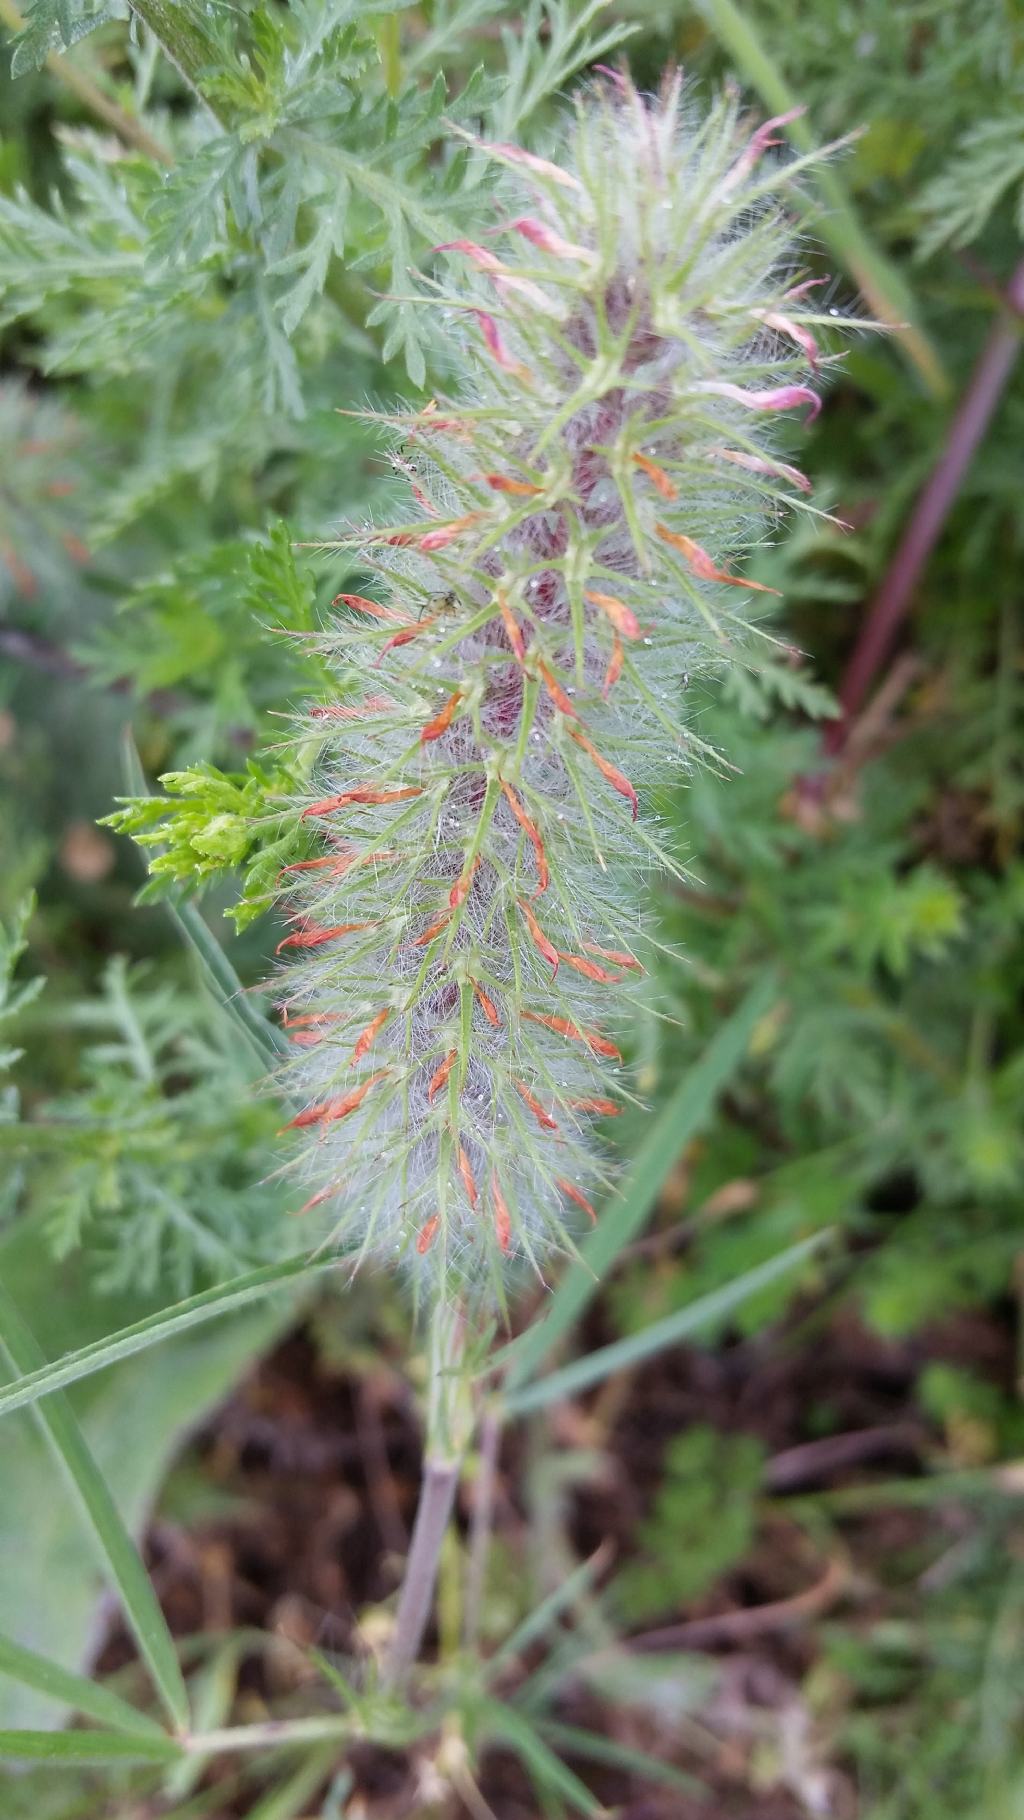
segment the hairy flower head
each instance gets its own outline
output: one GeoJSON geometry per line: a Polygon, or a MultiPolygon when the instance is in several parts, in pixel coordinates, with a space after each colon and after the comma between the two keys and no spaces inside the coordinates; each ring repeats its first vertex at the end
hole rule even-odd
{"type": "Polygon", "coordinates": [[[339,617],[323,641],[338,693],[313,707],[301,733],[321,743],[316,791],[296,806],[316,845],[281,881],[290,926],[279,998],[296,1053],[291,1080],[309,1198],[351,1247],[413,1265],[418,1277],[498,1294],[511,1257],[543,1269],[578,1223],[592,1218],[607,1170],[592,1121],[616,1115],[628,1090],[619,1041],[644,976],[643,873],[671,861],[644,806],[649,784],[693,763],[700,748],[682,717],[685,679],[703,659],[727,660],[747,588],[735,565],[763,520],[807,491],[805,476],[773,455],[766,426],[788,409],[816,414],[818,355],[779,197],[787,172],[765,162],[775,122],[750,133],[729,100],[691,119],[674,84],[652,104],[619,79],[579,107],[558,164],[506,145],[483,148],[501,170],[495,217],[479,238],[445,248],[453,289],[445,298],[457,379],[450,395],[397,419],[410,504],[405,520],[346,538],[372,591],[338,596],[339,617]]]}

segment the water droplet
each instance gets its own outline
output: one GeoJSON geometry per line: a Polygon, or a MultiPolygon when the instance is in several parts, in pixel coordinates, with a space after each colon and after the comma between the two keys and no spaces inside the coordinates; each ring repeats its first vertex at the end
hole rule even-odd
{"type": "Polygon", "coordinates": [[[828,314],[832,317],[838,317],[840,313],[839,309],[835,307],[829,307],[828,314]]]}
{"type": "Polygon", "coordinates": [[[644,637],[643,642],[644,646],[649,647],[653,644],[653,640],[649,637],[644,637]]]}

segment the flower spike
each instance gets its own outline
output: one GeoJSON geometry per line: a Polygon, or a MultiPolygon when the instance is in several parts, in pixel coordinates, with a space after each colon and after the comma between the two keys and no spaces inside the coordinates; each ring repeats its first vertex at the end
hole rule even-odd
{"type": "Polygon", "coordinates": [[[646,868],[663,847],[646,802],[693,758],[679,712],[678,676],[744,661],[743,597],[774,592],[746,574],[743,553],[789,501],[800,510],[811,483],[773,449],[779,413],[816,417],[831,356],[820,342],[788,225],[802,213],[785,198],[806,161],[768,160],[790,116],[755,125],[727,95],[705,127],[674,83],[646,102],[624,72],[610,73],[579,106],[560,153],[544,159],[511,144],[477,146],[493,162],[494,213],[467,238],[435,248],[453,382],[421,409],[384,418],[404,436],[393,467],[409,494],[396,523],[363,529],[353,539],[379,598],[345,591],[320,642],[327,684],[300,727],[303,777],[318,753],[293,819],[314,852],[282,866],[277,887],[289,928],[279,947],[293,1056],[284,1066],[296,1105],[294,1164],[308,1211],[324,1205],[324,1230],[383,1262],[398,1257],[429,1295],[495,1301],[502,1275],[567,1255],[570,1230],[596,1218],[609,1170],[592,1123],[624,1110],[622,1034],[635,1020],[646,868]],[[373,691],[383,665],[388,693],[373,691]]]}

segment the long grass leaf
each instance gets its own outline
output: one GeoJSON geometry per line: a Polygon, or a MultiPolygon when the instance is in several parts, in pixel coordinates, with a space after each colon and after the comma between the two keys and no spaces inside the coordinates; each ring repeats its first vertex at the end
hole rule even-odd
{"type": "Polygon", "coordinates": [[[522,1716],[506,1705],[494,1702],[486,1705],[483,1715],[486,1728],[491,1736],[502,1740],[516,1752],[524,1766],[533,1777],[538,1788],[558,1795],[589,1820],[606,1811],[586,1787],[550,1748],[533,1728],[522,1716]]]}
{"type": "Polygon", "coordinates": [[[0,1730],[0,1758],[59,1764],[64,1767],[136,1762],[175,1762],[181,1756],[180,1747],[170,1738],[131,1737],[118,1733],[84,1730],[58,1731],[0,1730]]]}
{"type": "Polygon", "coordinates": [[[569,1267],[557,1288],[547,1314],[509,1348],[506,1386],[510,1392],[520,1389],[534,1374],[549,1350],[571,1330],[624,1248],[635,1238],[679,1156],[712,1109],[716,1099],[745,1056],[753,1030],[768,1009],[777,986],[773,976],[760,979],[715,1036],[702,1056],[684,1077],[653,1124],[622,1185],[581,1250],[581,1259],[569,1267]]]}
{"type": "Polygon", "coordinates": [[[819,1233],[796,1244],[726,1284],[643,1329],[583,1357],[506,1397],[505,1410],[509,1416],[520,1416],[582,1391],[616,1372],[628,1368],[662,1350],[722,1321],[744,1302],[808,1259],[823,1243],[828,1234],[819,1233]]]}
{"type": "Polygon", "coordinates": [[[275,1067],[287,1051],[287,1040],[257,1008],[248,995],[229,959],[197,908],[190,903],[168,899],[165,907],[182,939],[196,957],[202,977],[220,1007],[242,1033],[263,1067],[275,1067]]]}
{"type": "MultiPolygon", "coordinates": [[[[172,1638],[140,1556],[126,1528],[107,1485],[89,1449],[68,1400],[58,1393],[33,1409],[34,1417],[75,1491],[97,1547],[123,1603],[126,1616],[168,1715],[178,1731],[187,1731],[189,1716],[187,1693],[172,1638]]],[[[3,1349],[17,1373],[35,1371],[47,1363],[36,1340],[4,1288],[0,1285],[0,1333],[3,1349]]]]}
{"type": "Polygon", "coordinates": [[[47,1363],[0,1390],[0,1416],[30,1404],[66,1386],[207,1321],[262,1299],[279,1287],[337,1266],[338,1255],[312,1257],[305,1254],[253,1270],[152,1314],[110,1336],[91,1343],[51,1363],[47,1363]]]}
{"type": "Polygon", "coordinates": [[[486,1663],[486,1679],[492,1682],[498,1672],[547,1632],[557,1621],[587,1590],[601,1567],[602,1549],[581,1564],[528,1614],[486,1663]]]}
{"type": "Polygon", "coordinates": [[[135,1708],[104,1685],[63,1667],[0,1634],[0,1674],[11,1677],[60,1704],[115,1730],[146,1737],[162,1738],[167,1736],[155,1720],[135,1708]]]}
{"type": "Polygon", "coordinates": [[[700,1799],[705,1790],[699,1780],[644,1752],[583,1729],[545,1718],[540,1720],[538,1728],[548,1740],[565,1754],[574,1754],[599,1763],[611,1765],[627,1772],[641,1775],[651,1782],[658,1782],[692,1798],[700,1799]]]}

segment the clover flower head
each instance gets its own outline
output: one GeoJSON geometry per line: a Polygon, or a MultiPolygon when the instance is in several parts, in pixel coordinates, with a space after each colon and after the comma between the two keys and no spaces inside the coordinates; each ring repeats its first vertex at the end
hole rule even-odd
{"type": "Polygon", "coordinates": [[[345,541],[369,591],[342,594],[322,643],[337,689],[310,709],[300,733],[320,743],[317,789],[294,806],[311,836],[310,857],[286,869],[280,1000],[295,1054],[289,1086],[303,1107],[290,1124],[305,1140],[294,1159],[312,1209],[358,1253],[408,1263],[420,1291],[501,1298],[513,1259],[544,1272],[594,1214],[610,1170],[594,1125],[619,1113],[631,1092],[621,1036],[646,988],[645,875],[675,862],[647,805],[651,787],[699,762],[700,744],[686,722],[686,681],[701,667],[730,661],[756,583],[735,568],[766,522],[810,491],[805,475],[773,453],[772,427],[784,411],[818,412],[815,372],[823,364],[792,250],[784,165],[767,159],[779,121],[750,130],[731,97],[697,115],[674,80],[651,102],[619,75],[579,103],[557,162],[505,145],[483,146],[498,175],[491,223],[445,249],[455,379],[449,395],[385,420],[403,439],[394,459],[409,488],[404,522],[362,529],[345,541]]]}

